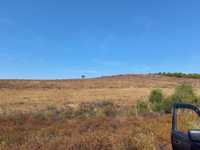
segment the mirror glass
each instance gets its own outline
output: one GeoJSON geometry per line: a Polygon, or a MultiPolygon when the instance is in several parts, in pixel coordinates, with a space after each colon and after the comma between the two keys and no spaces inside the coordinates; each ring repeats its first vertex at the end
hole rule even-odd
{"type": "Polygon", "coordinates": [[[196,112],[190,109],[177,109],[177,130],[185,133],[189,133],[187,132],[193,129],[200,129],[200,118],[196,112]]]}
{"type": "Polygon", "coordinates": [[[200,141],[200,130],[190,130],[189,132],[191,140],[194,141],[200,141]]]}

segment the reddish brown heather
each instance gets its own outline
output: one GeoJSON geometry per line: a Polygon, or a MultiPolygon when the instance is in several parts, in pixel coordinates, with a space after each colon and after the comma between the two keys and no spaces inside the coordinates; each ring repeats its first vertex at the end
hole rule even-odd
{"type": "Polygon", "coordinates": [[[103,112],[97,112],[97,116],[87,116],[90,110],[85,110],[77,111],[80,104],[101,100],[108,100],[124,108],[131,106],[140,98],[148,95],[153,88],[161,88],[165,95],[169,95],[178,84],[187,83],[191,84],[199,94],[200,79],[192,79],[168,77],[151,75],[127,75],[121,76],[105,77],[93,79],[71,80],[40,81],[4,80],[0,80],[0,150],[65,150],[132,150],[136,149],[141,150],[170,149],[170,134],[171,118],[167,115],[162,116],[149,114],[137,117],[128,115],[106,116],[105,113],[110,113],[108,109],[103,112]],[[75,115],[71,110],[76,110],[75,115]],[[86,115],[84,111],[88,111],[86,115]],[[86,116],[82,116],[81,117],[82,113],[86,116]],[[79,116],[77,117],[77,112],[79,116]]]}

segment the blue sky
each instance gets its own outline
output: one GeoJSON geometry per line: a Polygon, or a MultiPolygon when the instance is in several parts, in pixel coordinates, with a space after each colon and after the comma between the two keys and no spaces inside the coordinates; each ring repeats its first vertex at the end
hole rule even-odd
{"type": "Polygon", "coordinates": [[[143,73],[165,71],[174,72],[176,71],[200,73],[200,8],[200,0],[96,0],[5,0],[7,1],[0,0],[0,78],[4,79],[7,78],[53,79],[70,78],[76,78],[84,74],[91,77],[114,74],[133,73],[143,73]]]}

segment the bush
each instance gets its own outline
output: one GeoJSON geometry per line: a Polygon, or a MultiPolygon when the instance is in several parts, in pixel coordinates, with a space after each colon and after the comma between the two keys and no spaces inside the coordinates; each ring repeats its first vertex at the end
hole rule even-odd
{"type": "Polygon", "coordinates": [[[171,101],[175,102],[179,102],[192,103],[198,103],[197,100],[197,96],[195,94],[193,89],[191,85],[183,84],[178,86],[177,86],[174,93],[171,97],[171,101]]]}
{"type": "MultiPolygon", "coordinates": [[[[174,93],[172,95],[165,99],[161,90],[159,89],[152,90],[149,97],[150,107],[151,105],[151,110],[154,112],[159,112],[163,111],[167,113],[169,113],[171,112],[171,108],[173,104],[173,103],[180,102],[187,103],[191,103],[200,106],[200,97],[197,97],[191,85],[183,84],[178,86],[177,86],[174,93]]],[[[142,104],[140,104],[141,106],[139,107],[142,107],[142,104]]],[[[179,75],[181,75],[180,73],[179,75]]]]}
{"type": "Polygon", "coordinates": [[[153,90],[152,90],[149,97],[149,100],[151,104],[151,107],[152,111],[156,112],[160,112],[162,110],[164,97],[162,91],[163,90],[157,89],[153,90]]]}
{"type": "Polygon", "coordinates": [[[174,102],[175,103],[180,102],[185,103],[189,103],[194,104],[200,106],[200,98],[197,97],[191,85],[183,84],[178,86],[177,86],[174,93],[165,100],[162,103],[162,110],[163,108],[164,112],[169,113],[171,112],[171,108],[174,102]]]}
{"type": "Polygon", "coordinates": [[[171,109],[173,104],[173,102],[170,97],[166,99],[162,102],[162,111],[166,113],[171,113],[171,109]]]}
{"type": "Polygon", "coordinates": [[[148,102],[147,102],[143,100],[138,100],[136,106],[136,113],[142,113],[149,112],[150,111],[148,102]]]}
{"type": "Polygon", "coordinates": [[[154,89],[156,90],[152,90],[149,97],[149,101],[153,104],[154,103],[161,103],[164,97],[163,98],[163,94],[161,89],[154,89]]]}
{"type": "Polygon", "coordinates": [[[151,106],[151,110],[154,112],[161,112],[162,111],[164,106],[164,102],[160,102],[162,103],[156,103],[152,105],[151,106]]]}

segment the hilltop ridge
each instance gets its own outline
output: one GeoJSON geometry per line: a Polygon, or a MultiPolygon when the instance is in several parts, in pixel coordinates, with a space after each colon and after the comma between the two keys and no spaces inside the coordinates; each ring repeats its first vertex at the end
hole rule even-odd
{"type": "Polygon", "coordinates": [[[96,78],[80,79],[76,79],[54,80],[0,80],[0,89],[25,89],[29,88],[33,89],[44,88],[48,89],[63,88],[73,89],[92,88],[126,88],[135,87],[142,88],[142,87],[151,88],[157,87],[164,88],[172,88],[178,85],[183,83],[190,84],[195,87],[200,87],[200,79],[186,78],[170,77],[162,75],[148,74],[147,75],[143,74],[127,74],[122,75],[106,76],[96,78]]]}

